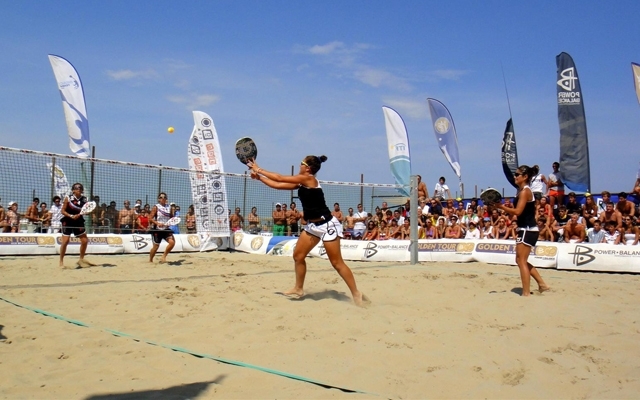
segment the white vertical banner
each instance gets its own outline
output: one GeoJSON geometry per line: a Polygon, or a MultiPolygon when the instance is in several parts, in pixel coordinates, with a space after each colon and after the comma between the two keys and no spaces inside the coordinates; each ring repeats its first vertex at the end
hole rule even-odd
{"type": "Polygon", "coordinates": [[[191,182],[192,192],[196,214],[196,226],[203,239],[207,237],[230,237],[227,195],[225,177],[219,173],[224,172],[222,156],[217,133],[211,117],[202,111],[193,111],[194,121],[194,128],[189,143],[189,168],[203,173],[192,173],[191,182]]]}
{"type": "Polygon", "coordinates": [[[58,86],[62,101],[69,139],[69,145],[72,152],[79,157],[88,159],[91,155],[91,150],[88,121],[82,84],[79,76],[76,70],[70,62],[63,58],[55,55],[48,55],[58,86]]]}
{"type": "Polygon", "coordinates": [[[391,172],[394,177],[397,184],[401,184],[403,187],[397,190],[402,194],[408,197],[410,194],[410,185],[411,165],[409,145],[409,140],[404,122],[399,114],[394,110],[388,107],[382,107],[385,123],[391,172]]]}
{"type": "Polygon", "coordinates": [[[57,165],[54,167],[53,163],[46,163],[46,165],[49,170],[52,177],[54,181],[54,188],[56,195],[61,197],[63,199],[72,192],[66,176],[63,170],[57,165]]]}

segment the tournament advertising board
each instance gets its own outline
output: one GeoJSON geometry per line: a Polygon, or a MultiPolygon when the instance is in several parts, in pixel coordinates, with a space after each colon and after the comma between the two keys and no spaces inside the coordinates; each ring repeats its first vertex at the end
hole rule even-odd
{"type": "Polygon", "coordinates": [[[612,272],[632,272],[636,273],[640,272],[640,246],[615,245],[603,244],[574,243],[576,244],[566,244],[559,249],[558,262],[557,268],[565,270],[595,271],[612,272]]]}

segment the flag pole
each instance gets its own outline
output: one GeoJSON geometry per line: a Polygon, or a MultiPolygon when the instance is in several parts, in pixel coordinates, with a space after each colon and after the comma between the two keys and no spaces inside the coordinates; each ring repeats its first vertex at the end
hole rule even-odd
{"type": "Polygon", "coordinates": [[[501,67],[503,80],[506,94],[508,105],[508,107],[511,120],[512,118],[512,113],[510,104],[510,100],[507,87],[506,79],[503,66],[501,61],[501,67]]]}

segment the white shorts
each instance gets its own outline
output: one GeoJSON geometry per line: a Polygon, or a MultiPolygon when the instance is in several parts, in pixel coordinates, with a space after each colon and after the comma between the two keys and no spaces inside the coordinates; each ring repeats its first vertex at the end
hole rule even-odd
{"type": "Polygon", "coordinates": [[[332,217],[332,219],[325,223],[317,225],[314,223],[309,222],[304,228],[307,233],[319,238],[324,242],[332,241],[338,238],[338,237],[343,238],[343,226],[336,217],[332,217]]]}

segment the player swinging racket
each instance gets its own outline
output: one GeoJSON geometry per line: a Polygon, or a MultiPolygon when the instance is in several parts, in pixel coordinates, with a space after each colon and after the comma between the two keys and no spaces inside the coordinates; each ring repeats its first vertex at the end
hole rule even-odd
{"type": "Polygon", "coordinates": [[[62,232],[59,262],[59,266],[64,268],[64,259],[67,247],[70,240],[70,235],[73,234],[80,240],[80,256],[77,267],[88,267],[96,265],[84,259],[88,243],[87,234],[85,228],[85,222],[81,211],[87,202],[87,198],[83,194],[83,185],[80,183],[74,183],[72,186],[72,194],[65,197],[61,208],[62,220],[61,218],[62,232]]]}
{"type": "Polygon", "coordinates": [[[161,192],[158,197],[158,203],[153,207],[149,218],[151,223],[154,228],[151,229],[153,245],[150,251],[150,262],[152,263],[159,246],[163,239],[168,243],[161,259],[161,263],[166,262],[166,257],[175,245],[173,231],[169,228],[168,223],[173,216],[170,206],[167,203],[168,198],[165,192],[161,192]]]}
{"type": "Polygon", "coordinates": [[[306,263],[305,259],[309,252],[322,240],[328,257],[332,265],[343,279],[351,292],[355,305],[362,306],[367,299],[358,289],[352,272],[343,260],[341,253],[340,240],[342,236],[342,225],[332,214],[326,204],[323,191],[315,175],[321,169],[321,164],[327,160],[326,156],[319,157],[310,155],[301,162],[298,174],[293,176],[283,175],[262,169],[253,160],[246,163],[252,171],[251,176],[272,188],[283,190],[298,190],[298,197],[302,205],[304,218],[308,222],[298,240],[293,255],[295,266],[295,286],[282,294],[294,298],[300,298],[305,295],[303,288],[306,272],[306,263]]]}
{"type": "Polygon", "coordinates": [[[538,285],[540,293],[549,290],[549,286],[545,283],[535,267],[528,262],[528,258],[532,248],[536,245],[539,233],[535,217],[536,211],[535,202],[535,198],[531,189],[529,186],[531,179],[535,174],[535,170],[525,165],[521,165],[516,171],[514,175],[515,181],[519,188],[516,198],[515,208],[505,207],[501,202],[493,205],[509,214],[517,215],[516,261],[519,268],[523,287],[522,296],[530,296],[530,279],[532,276],[538,285]]]}

